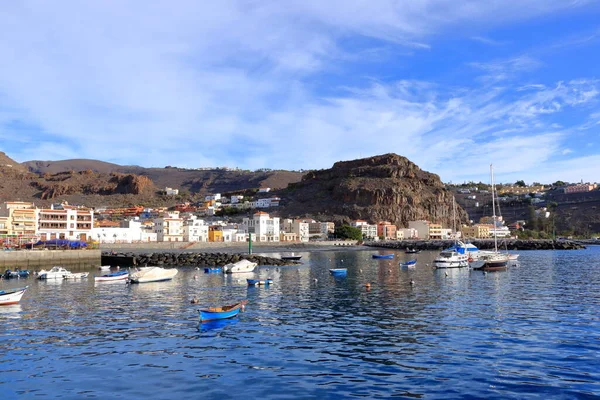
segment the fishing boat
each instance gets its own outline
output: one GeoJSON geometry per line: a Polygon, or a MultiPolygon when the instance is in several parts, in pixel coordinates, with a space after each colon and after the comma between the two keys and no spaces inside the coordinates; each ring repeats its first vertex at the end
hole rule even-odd
{"type": "Polygon", "coordinates": [[[333,276],[346,276],[347,272],[347,268],[336,268],[334,269],[329,269],[330,274],[333,276]]]}
{"type": "Polygon", "coordinates": [[[63,275],[70,274],[71,272],[62,267],[58,266],[53,266],[50,271],[42,270],[40,271],[38,275],[38,279],[63,279],[63,275]]]}
{"type": "Polygon", "coordinates": [[[81,272],[79,273],[68,273],[63,275],[63,279],[73,280],[80,279],[84,279],[88,277],[90,273],[86,272],[81,272]]]}
{"type": "Polygon", "coordinates": [[[129,281],[132,283],[143,283],[165,281],[171,280],[178,272],[176,268],[167,269],[159,267],[143,267],[135,272],[129,274],[129,281]]]}
{"type": "Polygon", "coordinates": [[[128,271],[122,270],[123,271],[119,271],[112,273],[106,274],[99,276],[95,276],[94,279],[97,282],[105,282],[116,281],[125,280],[127,279],[129,274],[128,271]]]}
{"type": "Polygon", "coordinates": [[[394,258],[394,254],[392,253],[388,254],[384,254],[384,255],[373,254],[372,257],[374,259],[392,259],[394,258]]]}
{"type": "Polygon", "coordinates": [[[405,267],[409,267],[416,266],[417,260],[418,259],[413,259],[406,262],[402,262],[401,261],[400,266],[405,267]]]}
{"type": "Polygon", "coordinates": [[[204,267],[204,272],[207,273],[219,273],[223,270],[222,269],[221,267],[206,267],[205,269],[204,267]]]}
{"type": "Polygon", "coordinates": [[[254,271],[254,270],[258,264],[245,259],[244,259],[234,263],[227,264],[223,266],[223,271],[226,273],[231,273],[250,272],[254,271]]]}
{"type": "Polygon", "coordinates": [[[444,250],[435,258],[434,263],[435,268],[441,269],[444,268],[460,268],[469,266],[469,257],[465,254],[461,254],[456,251],[448,250],[444,250]]]}
{"type": "Polygon", "coordinates": [[[405,251],[406,254],[415,254],[420,253],[420,250],[414,249],[415,248],[410,249],[408,247],[405,251]]]}
{"type": "Polygon", "coordinates": [[[23,270],[17,269],[15,271],[7,270],[5,272],[2,276],[4,279],[19,278],[25,278],[29,277],[31,271],[27,270],[23,270]]]}
{"type": "Polygon", "coordinates": [[[26,290],[27,290],[28,286],[25,287],[5,290],[0,290],[0,305],[7,305],[18,304],[26,290]]]}
{"type": "Polygon", "coordinates": [[[248,286],[256,286],[269,285],[273,283],[273,280],[270,278],[266,278],[268,279],[259,280],[261,279],[247,279],[247,282],[248,286]]]}
{"type": "Polygon", "coordinates": [[[286,256],[281,256],[281,260],[292,261],[297,261],[301,259],[302,257],[303,256],[293,255],[288,255],[286,256]]]}
{"type": "Polygon", "coordinates": [[[199,310],[201,322],[205,322],[224,319],[232,318],[238,315],[239,311],[244,308],[247,303],[247,300],[243,300],[243,301],[229,305],[224,306],[220,307],[213,307],[206,309],[201,309],[199,310]]]}
{"type": "MultiPolygon", "coordinates": [[[[479,260],[473,260],[470,264],[471,268],[476,270],[493,271],[506,269],[509,261],[509,257],[507,253],[499,253],[498,250],[497,236],[496,231],[498,229],[493,229],[494,243],[494,251],[480,255],[479,260]]],[[[490,165],[490,176],[492,200],[492,220],[495,228],[497,219],[496,216],[496,198],[494,178],[492,165],[490,165]]]]}

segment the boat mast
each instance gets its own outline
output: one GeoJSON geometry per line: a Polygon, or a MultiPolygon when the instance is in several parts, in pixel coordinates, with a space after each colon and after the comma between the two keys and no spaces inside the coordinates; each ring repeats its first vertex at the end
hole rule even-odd
{"type": "Polygon", "coordinates": [[[492,203],[493,225],[494,239],[495,251],[497,254],[498,250],[497,245],[496,224],[495,203],[495,185],[494,181],[493,168],[492,164],[490,164],[490,175],[492,194],[492,203]]]}
{"type": "Polygon", "coordinates": [[[453,231],[455,242],[455,243],[457,242],[456,221],[456,203],[454,195],[453,197],[453,231]]]}

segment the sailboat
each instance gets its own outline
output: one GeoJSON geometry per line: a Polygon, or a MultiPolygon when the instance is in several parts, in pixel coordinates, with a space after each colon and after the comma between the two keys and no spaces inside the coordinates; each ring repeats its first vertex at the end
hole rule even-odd
{"type": "Polygon", "coordinates": [[[469,265],[468,261],[469,257],[465,252],[460,253],[458,243],[456,240],[456,203],[453,197],[453,230],[455,238],[455,243],[453,247],[444,250],[438,255],[434,261],[435,268],[455,268],[468,267],[469,265]]]}
{"type": "Polygon", "coordinates": [[[496,195],[493,171],[493,167],[490,163],[490,174],[492,198],[492,219],[494,227],[493,231],[494,241],[494,252],[480,253],[479,259],[471,262],[470,265],[473,269],[489,271],[506,269],[509,261],[509,255],[505,253],[499,253],[497,240],[496,223],[497,218],[496,213],[496,195]]]}

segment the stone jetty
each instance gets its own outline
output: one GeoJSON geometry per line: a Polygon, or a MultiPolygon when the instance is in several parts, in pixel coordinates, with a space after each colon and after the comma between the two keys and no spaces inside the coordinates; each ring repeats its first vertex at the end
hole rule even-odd
{"type": "Polygon", "coordinates": [[[185,252],[181,253],[166,252],[144,253],[122,253],[102,252],[102,265],[137,266],[149,265],[150,266],[191,266],[196,267],[219,266],[239,261],[244,259],[255,262],[259,265],[271,266],[299,265],[303,263],[277,258],[246,254],[206,253],[185,252]]]}
{"type": "MultiPolygon", "coordinates": [[[[511,239],[505,240],[498,240],[498,248],[512,250],[573,250],[587,248],[583,245],[574,241],[556,240],[527,240],[511,239]]],[[[419,250],[441,250],[453,246],[454,240],[402,240],[400,241],[392,241],[364,242],[365,246],[406,250],[407,248],[419,250]]],[[[481,249],[494,249],[494,239],[474,239],[469,242],[481,249]]]]}

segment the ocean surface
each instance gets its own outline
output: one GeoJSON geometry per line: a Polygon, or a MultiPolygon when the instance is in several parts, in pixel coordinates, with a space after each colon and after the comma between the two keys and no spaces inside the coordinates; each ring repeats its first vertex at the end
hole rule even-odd
{"type": "MultiPolygon", "coordinates": [[[[0,289],[30,285],[19,305],[0,307],[0,400],[44,398],[79,399],[320,399],[401,397],[435,399],[470,398],[502,399],[553,398],[600,398],[600,246],[576,251],[522,251],[519,265],[500,272],[485,273],[466,269],[436,270],[430,267],[436,253],[406,254],[397,251],[394,260],[372,259],[372,254],[391,252],[378,249],[302,252],[304,265],[293,267],[262,267],[255,273],[224,276],[181,265],[174,281],[131,285],[120,282],[95,284],[91,276],[83,281],[38,281],[32,278],[0,282],[0,289]],[[237,318],[219,323],[199,324],[198,308],[232,303],[247,298],[248,306],[237,318]],[[245,278],[273,278],[271,287],[247,287],[245,278]],[[348,268],[347,277],[333,278],[327,270],[336,267],[348,268]],[[418,257],[417,268],[402,269],[398,262],[418,257]],[[199,305],[189,302],[196,295],[199,305]]],[[[92,265],[88,268],[94,275],[99,273],[92,265]]]]}

